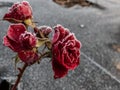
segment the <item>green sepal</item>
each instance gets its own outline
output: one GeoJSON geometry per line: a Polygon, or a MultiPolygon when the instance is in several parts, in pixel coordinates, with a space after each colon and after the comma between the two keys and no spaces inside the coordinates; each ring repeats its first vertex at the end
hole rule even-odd
{"type": "Polygon", "coordinates": [[[31,18],[28,19],[24,20],[24,23],[28,26],[32,26],[30,27],[35,28],[35,22],[34,24],[31,18]]]}
{"type": "Polygon", "coordinates": [[[49,39],[47,38],[38,38],[37,42],[36,47],[40,47],[44,45],[45,43],[49,41],[49,39]]]}

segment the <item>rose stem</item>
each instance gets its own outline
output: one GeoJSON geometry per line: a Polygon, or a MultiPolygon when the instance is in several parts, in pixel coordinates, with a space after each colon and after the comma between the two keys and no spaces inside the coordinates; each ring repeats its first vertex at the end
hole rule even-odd
{"type": "Polygon", "coordinates": [[[20,69],[19,67],[19,71],[20,71],[18,75],[18,77],[13,87],[12,86],[12,90],[16,90],[17,87],[19,83],[24,72],[28,65],[27,64],[23,64],[25,65],[20,69]]]}

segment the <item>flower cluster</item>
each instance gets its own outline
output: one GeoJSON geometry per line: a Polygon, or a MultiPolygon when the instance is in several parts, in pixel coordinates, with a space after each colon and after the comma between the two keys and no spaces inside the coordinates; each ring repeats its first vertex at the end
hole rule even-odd
{"type": "Polygon", "coordinates": [[[15,52],[17,52],[20,59],[24,62],[28,64],[32,63],[38,59],[39,57],[38,53],[34,50],[35,46],[36,48],[37,38],[34,33],[33,35],[32,33],[27,31],[26,26],[25,28],[24,24],[18,23],[20,24],[13,24],[9,26],[8,31],[6,36],[4,36],[3,41],[5,42],[3,42],[5,46],[7,46],[15,52]]]}
{"type": "MultiPolygon", "coordinates": [[[[3,18],[3,20],[6,20],[10,22],[11,23],[9,27],[6,35],[4,36],[3,41],[4,46],[6,46],[8,47],[17,54],[16,57],[20,61],[24,62],[26,66],[29,66],[35,63],[40,61],[43,58],[51,58],[52,62],[52,66],[54,73],[54,79],[63,77],[67,74],[69,70],[73,70],[79,65],[80,61],[80,54],[81,42],[78,40],[76,38],[73,32],[72,34],[68,29],[63,27],[62,25],[58,25],[53,28],[46,26],[37,27],[33,21],[32,9],[30,5],[27,1],[23,1],[21,2],[16,3],[7,11],[9,12],[5,14],[3,18]],[[32,27],[33,28],[33,32],[30,32],[28,27],[32,27]],[[52,38],[50,38],[49,33],[53,32],[52,38]]],[[[18,69],[21,71],[22,71],[22,69],[18,69]]]]}

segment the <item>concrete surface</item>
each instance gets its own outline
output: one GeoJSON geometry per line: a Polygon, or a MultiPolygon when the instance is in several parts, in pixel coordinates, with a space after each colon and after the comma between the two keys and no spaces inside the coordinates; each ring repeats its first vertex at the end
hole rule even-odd
{"type": "MultiPolygon", "coordinates": [[[[46,59],[42,61],[40,65],[34,65],[27,69],[27,70],[24,75],[22,82],[23,82],[23,90],[120,90],[120,71],[116,69],[116,63],[120,62],[120,53],[117,52],[113,50],[110,46],[111,44],[116,43],[120,44],[120,15],[119,11],[120,7],[120,1],[118,0],[90,0],[94,2],[95,2],[107,8],[105,10],[101,10],[91,7],[85,7],[83,8],[79,6],[75,6],[71,8],[64,8],[56,4],[50,0],[44,1],[46,0],[28,0],[33,8],[34,18],[35,21],[39,22],[38,25],[46,25],[53,26],[57,24],[61,24],[66,27],[70,29],[73,33],[74,32],[77,37],[82,43],[83,46],[81,52],[81,63],[78,68],[73,71],[70,71],[67,77],[61,79],[55,80],[53,78],[53,74],[51,66],[51,63],[46,59]]],[[[7,48],[2,45],[2,38],[5,34],[7,30],[9,24],[10,23],[1,21],[0,24],[0,76],[10,76],[15,75],[14,72],[15,72],[14,67],[13,61],[10,58],[15,55],[7,48]]],[[[7,7],[3,7],[5,8],[0,8],[0,17],[1,19],[7,10],[7,7]]],[[[17,1],[19,0],[15,0],[13,2],[17,1]]]]}

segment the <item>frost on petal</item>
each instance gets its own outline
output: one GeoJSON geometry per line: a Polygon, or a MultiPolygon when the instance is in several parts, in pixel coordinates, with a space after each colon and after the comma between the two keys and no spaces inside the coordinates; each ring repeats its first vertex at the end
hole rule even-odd
{"type": "Polygon", "coordinates": [[[60,40],[61,41],[65,36],[69,34],[69,30],[65,29],[64,28],[62,25],[58,25],[54,27],[54,32],[53,39],[53,43],[54,43],[58,40],[60,40]]]}
{"type": "Polygon", "coordinates": [[[19,42],[19,36],[26,31],[26,29],[24,25],[22,24],[13,24],[11,25],[10,25],[8,29],[7,36],[12,40],[17,42],[18,40],[19,42]]]}
{"type": "Polygon", "coordinates": [[[24,22],[24,20],[29,19],[33,18],[32,17],[32,9],[29,3],[30,2],[24,1],[20,2],[18,2],[12,5],[6,14],[4,15],[3,19],[13,23],[17,23],[24,22]]]}
{"type": "Polygon", "coordinates": [[[8,36],[4,36],[3,40],[3,44],[8,47],[10,48],[15,52],[19,52],[21,49],[21,47],[19,43],[17,43],[14,41],[10,39],[9,38],[8,36]]]}
{"type": "Polygon", "coordinates": [[[80,51],[81,45],[80,41],[78,41],[73,33],[69,32],[69,30],[60,25],[57,25],[54,29],[54,33],[52,41],[53,42],[52,45],[52,65],[55,76],[54,77],[58,78],[62,77],[66,75],[68,70],[73,70],[79,65],[80,61],[80,51]]]}
{"type": "Polygon", "coordinates": [[[53,44],[56,43],[56,42],[59,38],[60,32],[57,30],[55,30],[55,32],[53,36],[52,42],[53,44]]]}
{"type": "Polygon", "coordinates": [[[26,31],[26,32],[20,35],[19,40],[20,43],[24,50],[30,50],[34,48],[36,44],[37,40],[37,39],[34,34],[31,33],[26,31]]]}

